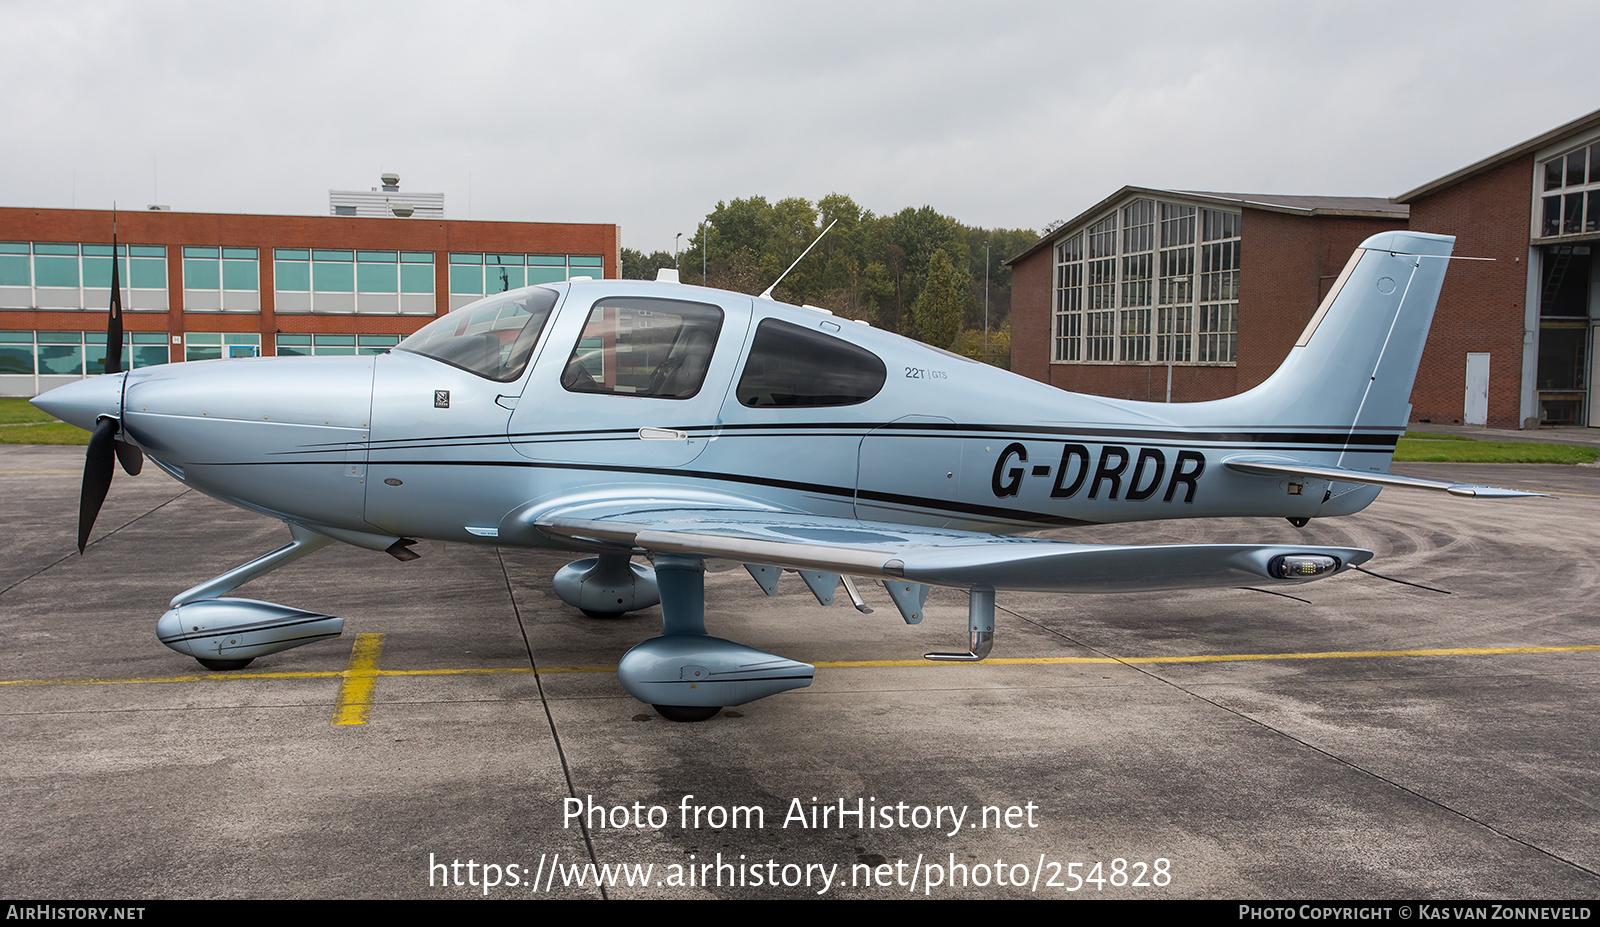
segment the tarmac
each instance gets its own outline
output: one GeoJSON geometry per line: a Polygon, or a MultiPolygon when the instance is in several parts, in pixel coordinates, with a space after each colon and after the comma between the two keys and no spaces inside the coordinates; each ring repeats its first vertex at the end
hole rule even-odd
{"type": "Polygon", "coordinates": [[[979,665],[927,664],[920,653],[964,647],[965,595],[937,589],[922,625],[906,627],[881,588],[863,587],[874,614],[819,605],[793,575],[769,598],[738,568],[707,577],[709,632],[819,666],[813,686],[730,709],[704,724],[668,723],[621,691],[612,668],[630,646],[660,631],[657,609],[612,622],[589,619],[554,598],[549,577],[569,556],[453,545],[407,564],[358,548],[332,547],[243,587],[237,594],[346,617],[343,637],[262,658],[241,672],[210,674],[157,642],[153,625],[175,593],[286,542],[284,526],[192,492],[151,467],[135,479],[118,472],[86,556],[74,550],[82,449],[0,446],[0,723],[6,800],[0,806],[0,879],[10,897],[47,899],[266,898],[903,898],[1600,899],[1600,620],[1596,616],[1600,467],[1396,464],[1395,471],[1550,492],[1555,498],[1481,501],[1389,489],[1364,513],[1293,528],[1281,519],[1182,521],[1077,529],[1062,535],[1081,542],[1291,542],[1369,547],[1377,576],[1351,572],[1279,595],[1247,590],[1081,597],[1001,593],[993,657],[979,665]]]}

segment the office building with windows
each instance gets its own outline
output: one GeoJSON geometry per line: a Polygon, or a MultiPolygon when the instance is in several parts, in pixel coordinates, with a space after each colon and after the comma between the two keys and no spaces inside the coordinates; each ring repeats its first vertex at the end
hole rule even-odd
{"type": "Polygon", "coordinates": [[[116,215],[117,247],[112,249],[113,216],[110,211],[0,208],[0,395],[29,396],[104,369],[104,339],[113,259],[118,261],[124,308],[124,365],[131,366],[264,354],[349,354],[382,352],[435,317],[489,294],[542,282],[619,276],[620,244],[616,225],[472,221],[431,218],[225,215],[151,210],[116,215]]]}
{"type": "Polygon", "coordinates": [[[1196,401],[1238,393],[1261,382],[1279,365],[1356,246],[1371,233],[1397,227],[1456,236],[1455,259],[1450,264],[1412,396],[1412,420],[1521,429],[1541,424],[1600,426],[1600,362],[1596,342],[1600,321],[1600,264],[1592,254],[1600,239],[1600,112],[1595,112],[1390,199],[1198,193],[1127,187],[1052,231],[1008,262],[1013,268],[1013,370],[1072,391],[1144,400],[1196,401]]]}

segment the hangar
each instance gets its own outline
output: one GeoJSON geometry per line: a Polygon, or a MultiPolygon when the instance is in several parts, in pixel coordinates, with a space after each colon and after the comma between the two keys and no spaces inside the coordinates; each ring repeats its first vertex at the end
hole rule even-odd
{"type": "Polygon", "coordinates": [[[1594,329],[1600,322],[1592,248],[1600,229],[1600,115],[1597,111],[1390,199],[1214,193],[1126,187],[1058,227],[1008,262],[1013,268],[1013,370],[1071,391],[1153,401],[1199,401],[1239,392],[1258,384],[1278,366],[1359,241],[1381,229],[1404,228],[1456,235],[1456,254],[1494,261],[1456,261],[1448,275],[1412,398],[1412,420],[1518,429],[1559,424],[1600,426],[1600,396],[1594,395],[1594,329]]]}
{"type": "MultiPolygon", "coordinates": [[[[620,243],[617,225],[452,220],[419,207],[410,218],[350,216],[335,203],[330,216],[264,216],[191,213],[154,208],[117,214],[117,256],[123,289],[125,366],[259,354],[357,354],[383,351],[434,318],[482,296],[533,283],[619,275],[620,243]]],[[[113,216],[110,210],[0,208],[0,395],[27,397],[104,369],[104,334],[110,291],[113,216]]]]}

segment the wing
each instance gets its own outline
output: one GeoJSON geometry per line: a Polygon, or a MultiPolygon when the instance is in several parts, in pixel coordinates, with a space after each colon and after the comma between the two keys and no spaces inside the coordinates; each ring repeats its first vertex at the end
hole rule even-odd
{"type": "Polygon", "coordinates": [[[1259,545],[1095,545],[816,516],[803,513],[698,505],[651,504],[632,499],[582,504],[547,512],[535,519],[537,529],[552,537],[656,553],[680,554],[951,587],[1079,593],[1106,593],[1302,582],[1338,572],[1372,558],[1367,550],[1313,546],[1259,545]]]}
{"type": "Polygon", "coordinates": [[[1507,489],[1496,487],[1402,476],[1389,473],[1303,463],[1285,458],[1257,457],[1235,457],[1227,460],[1225,464],[1228,468],[1240,472],[1263,475],[1295,475],[1336,481],[1353,482],[1389,487],[1424,489],[1448,492],[1453,495],[1480,498],[1501,498],[1547,496],[1549,494],[1507,489]]]}

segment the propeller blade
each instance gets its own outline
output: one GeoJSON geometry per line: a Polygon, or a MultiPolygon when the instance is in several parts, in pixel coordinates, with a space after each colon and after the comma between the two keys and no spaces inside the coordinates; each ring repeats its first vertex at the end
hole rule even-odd
{"type": "Polygon", "coordinates": [[[123,440],[114,441],[115,454],[124,471],[130,476],[137,476],[141,472],[144,460],[144,455],[138,446],[123,440]]]}
{"type": "Polygon", "coordinates": [[[79,534],[78,543],[80,554],[84,552],[91,531],[99,511],[108,493],[114,469],[113,460],[116,455],[114,438],[120,424],[114,419],[104,418],[97,423],[88,445],[80,501],[79,534]]]}

